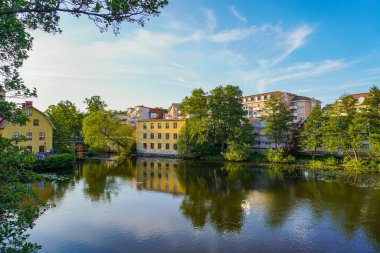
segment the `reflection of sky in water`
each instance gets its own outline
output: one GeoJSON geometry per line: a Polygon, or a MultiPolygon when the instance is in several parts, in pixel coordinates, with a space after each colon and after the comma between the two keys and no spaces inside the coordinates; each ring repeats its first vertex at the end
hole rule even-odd
{"type": "MultiPolygon", "coordinates": [[[[157,166],[152,167],[152,173],[146,173],[138,164],[130,163],[122,166],[102,166],[98,164],[85,165],[70,183],[46,183],[43,190],[51,191],[51,198],[56,204],[55,208],[50,209],[37,220],[30,240],[43,244],[43,252],[243,252],[375,252],[374,247],[380,249],[376,237],[380,233],[372,233],[372,239],[368,240],[368,234],[362,229],[366,220],[362,218],[352,234],[346,231],[350,223],[343,220],[351,215],[349,208],[351,203],[362,203],[363,199],[370,199],[370,192],[375,198],[380,197],[379,193],[337,183],[314,183],[308,174],[308,180],[274,176],[266,170],[242,169],[238,171],[229,172],[216,166],[198,164],[172,167],[175,183],[184,191],[184,195],[159,190],[142,188],[142,182],[152,181],[157,187],[161,181],[156,178],[157,166]],[[343,192],[341,196],[328,196],[339,190],[343,192]]],[[[367,210],[374,207],[372,202],[367,205],[367,210]]]]}

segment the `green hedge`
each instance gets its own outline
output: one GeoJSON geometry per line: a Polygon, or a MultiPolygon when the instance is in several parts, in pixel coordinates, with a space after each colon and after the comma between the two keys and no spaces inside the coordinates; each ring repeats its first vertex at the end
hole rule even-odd
{"type": "Polygon", "coordinates": [[[57,155],[54,155],[46,157],[47,158],[36,159],[33,164],[32,168],[37,171],[47,171],[52,170],[71,169],[74,164],[76,159],[74,154],[61,154],[57,155]]]}

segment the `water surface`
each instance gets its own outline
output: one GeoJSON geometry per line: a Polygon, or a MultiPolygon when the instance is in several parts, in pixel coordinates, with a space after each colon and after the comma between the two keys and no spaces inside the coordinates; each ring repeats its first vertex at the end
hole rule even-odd
{"type": "MultiPolygon", "coordinates": [[[[326,175],[305,171],[280,172],[279,168],[261,168],[230,164],[154,159],[140,159],[136,161],[129,160],[121,162],[101,162],[89,161],[77,164],[74,169],[65,175],[66,179],[42,183],[38,183],[34,186],[42,197],[56,205],[40,217],[31,233],[31,240],[44,246],[42,252],[68,252],[72,253],[103,252],[307,252],[380,252],[380,190],[375,187],[363,187],[341,180],[326,180],[326,175]]],[[[380,181],[375,175],[367,178],[376,184],[380,181]]]]}

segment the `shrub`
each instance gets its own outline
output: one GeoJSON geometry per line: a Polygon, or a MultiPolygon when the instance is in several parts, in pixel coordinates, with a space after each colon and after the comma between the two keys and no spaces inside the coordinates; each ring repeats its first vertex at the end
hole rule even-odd
{"type": "Polygon", "coordinates": [[[290,155],[286,156],[284,154],[284,150],[282,149],[274,150],[276,149],[269,149],[267,152],[267,158],[269,162],[274,163],[280,163],[285,164],[294,163],[295,161],[295,157],[290,155]]]}
{"type": "Polygon", "coordinates": [[[73,154],[58,154],[60,155],[55,155],[35,160],[32,166],[33,169],[39,171],[58,170],[63,169],[67,169],[71,168],[74,164],[75,160],[75,155],[73,154]]]}
{"type": "Polygon", "coordinates": [[[247,159],[248,157],[248,150],[250,147],[250,145],[249,144],[239,143],[231,141],[231,142],[226,143],[228,144],[227,151],[222,155],[229,161],[243,161],[247,159]]]}
{"type": "Polygon", "coordinates": [[[330,166],[334,165],[337,165],[339,162],[340,161],[336,158],[332,156],[328,157],[325,161],[326,166],[327,165],[332,165],[330,166]]]}

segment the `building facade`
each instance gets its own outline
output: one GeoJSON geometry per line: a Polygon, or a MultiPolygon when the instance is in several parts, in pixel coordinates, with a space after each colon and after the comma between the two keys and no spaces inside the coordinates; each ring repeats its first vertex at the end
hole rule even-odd
{"type": "Polygon", "coordinates": [[[28,117],[28,121],[24,124],[12,123],[0,118],[0,135],[5,138],[9,138],[16,137],[25,136],[27,140],[24,142],[20,142],[19,145],[27,148],[31,151],[35,153],[44,153],[53,149],[53,130],[55,127],[46,114],[34,107],[31,101],[28,101],[22,104],[22,109],[28,117]]]}
{"type": "Polygon", "coordinates": [[[183,119],[147,119],[145,120],[138,120],[136,126],[136,149],[138,154],[146,154],[169,155],[177,155],[177,144],[179,133],[181,129],[187,122],[183,119]]]}
{"type": "Polygon", "coordinates": [[[259,119],[265,115],[265,103],[273,96],[280,98],[283,103],[287,105],[292,114],[293,121],[304,121],[311,112],[313,107],[321,103],[321,102],[313,98],[303,96],[299,96],[288,92],[275,91],[275,92],[264,93],[253,95],[243,97],[243,106],[247,111],[247,115],[248,119],[259,119]]]}
{"type": "Polygon", "coordinates": [[[127,109],[126,113],[120,114],[114,114],[113,117],[116,117],[120,119],[122,124],[128,124],[132,126],[136,126],[136,122],[139,120],[150,119],[163,119],[165,116],[165,111],[160,109],[147,107],[143,106],[136,106],[127,109]]]}

